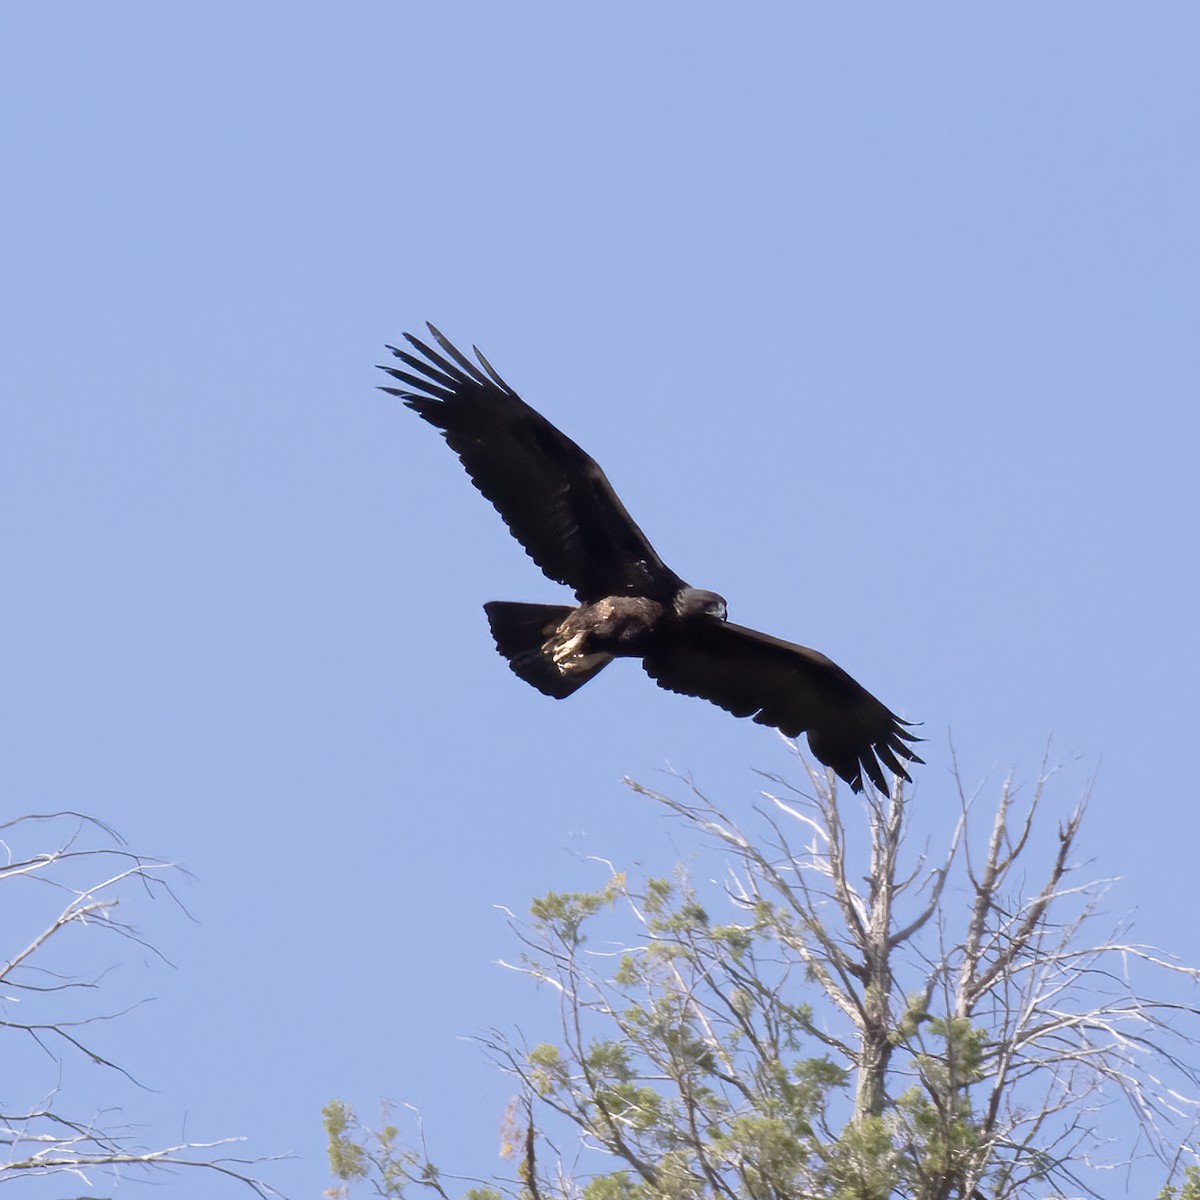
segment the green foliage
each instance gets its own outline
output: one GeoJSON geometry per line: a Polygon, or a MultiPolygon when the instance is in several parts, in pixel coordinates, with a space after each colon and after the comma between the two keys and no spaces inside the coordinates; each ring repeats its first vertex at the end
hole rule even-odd
{"type": "Polygon", "coordinates": [[[598,1176],[587,1183],[582,1190],[582,1200],[643,1200],[649,1194],[645,1185],[633,1182],[628,1171],[618,1170],[606,1175],[598,1176]]]}
{"type": "Polygon", "coordinates": [[[325,1131],[327,1136],[331,1172],[336,1179],[348,1181],[368,1175],[368,1161],[364,1147],[351,1139],[349,1134],[354,1122],[353,1112],[341,1101],[333,1100],[322,1111],[325,1131]]]}
{"type": "Polygon", "coordinates": [[[576,946],[581,945],[584,939],[580,931],[584,922],[612,904],[621,893],[624,880],[622,875],[615,875],[605,888],[595,892],[562,893],[550,892],[530,903],[535,930],[548,932],[565,944],[576,946]]]}
{"type": "MultiPolygon", "coordinates": [[[[1018,1002],[1046,953],[1034,937],[1049,900],[1027,909],[989,893],[969,911],[976,925],[969,963],[915,950],[916,975],[903,975],[900,948],[939,909],[922,898],[923,916],[895,928],[892,907],[907,884],[873,874],[866,893],[856,891],[828,858],[793,860],[787,883],[776,861],[730,835],[751,886],[743,885],[732,920],[716,921],[685,877],[649,879],[638,892],[620,872],[594,891],[548,893],[534,901],[522,936],[526,974],[553,983],[563,1001],[557,1034],[526,1049],[495,1033],[484,1043],[516,1083],[502,1138],[509,1179],[500,1189],[468,1189],[465,1200],[901,1200],[1015,1200],[1049,1193],[1063,1174],[1055,1140],[1048,1149],[1010,1134],[1026,1117],[997,1081],[998,1063],[1032,1073],[1057,1059],[1018,1058],[1027,1045],[954,995],[955,974],[965,993],[984,997],[1012,962],[1018,1002]],[[802,867],[833,892],[810,893],[802,867]],[[886,904],[887,921],[873,922],[868,904],[886,904]],[[1036,915],[1013,926],[1011,911],[1036,915]]],[[[336,1101],[325,1109],[332,1173],[347,1185],[368,1178],[383,1197],[398,1198],[414,1185],[451,1200],[436,1167],[400,1142],[394,1128],[374,1131],[358,1125],[348,1107],[336,1101]]],[[[895,865],[900,825],[895,802],[872,813],[872,862],[895,865]]],[[[1166,1187],[1158,1200],[1200,1200],[1200,1174],[1189,1170],[1180,1188],[1166,1187]]],[[[994,835],[988,847],[991,888],[1003,877],[1006,838],[994,835]]],[[[1067,994],[1073,950],[1055,962],[1054,1004],[1067,994]]],[[[981,1010],[1001,1014],[1033,1044],[1037,1031],[1019,1025],[1003,994],[981,1010]]],[[[1057,1045],[1071,1019],[1058,1007],[1045,1025],[1057,1045]]],[[[1060,831],[1061,854],[1044,895],[1055,894],[1069,841],[1060,831]]],[[[839,819],[832,804],[820,813],[831,823],[839,819]]]]}
{"type": "MultiPolygon", "coordinates": [[[[386,1121],[380,1128],[369,1129],[361,1124],[351,1108],[342,1101],[334,1100],[322,1110],[331,1170],[334,1177],[346,1186],[330,1195],[346,1195],[349,1185],[358,1180],[370,1178],[377,1194],[390,1200],[400,1200],[408,1186],[415,1184],[434,1191],[445,1199],[446,1194],[441,1185],[439,1169],[423,1156],[401,1144],[399,1128],[386,1121]]],[[[473,1200],[502,1200],[501,1194],[493,1188],[474,1189],[473,1200]]]]}
{"type": "MultiPolygon", "coordinates": [[[[687,885],[652,880],[641,896],[629,896],[624,879],[616,876],[606,888],[588,893],[551,893],[535,901],[531,911],[546,957],[529,962],[535,975],[573,978],[582,987],[578,953],[591,942],[590,927],[621,897],[632,901],[644,917],[646,940],[618,956],[614,973],[583,1005],[584,1017],[603,1017],[613,1034],[539,1043],[509,1063],[531,1093],[609,1146],[620,1145],[637,1162],[654,1165],[640,1175],[624,1166],[579,1181],[579,1200],[689,1200],[712,1193],[715,1179],[724,1191],[752,1200],[781,1194],[804,1200],[875,1200],[924,1194],[904,1140],[950,1171],[956,1157],[973,1149],[970,1109],[961,1088],[979,1074],[981,1034],[966,1023],[927,1021],[923,1045],[912,1057],[927,1085],[952,1097],[956,1118],[946,1124],[933,1103],[915,1089],[887,1119],[847,1120],[851,1069],[831,1057],[814,1035],[812,1006],[783,1001],[790,972],[778,966],[780,935],[775,910],[760,905],[752,925],[713,924],[687,885]]],[[[364,1174],[365,1150],[348,1136],[345,1106],[330,1106],[336,1120],[326,1119],[335,1176],[345,1180],[364,1174]]],[[[441,1186],[414,1169],[414,1160],[376,1146],[374,1160],[395,1197],[401,1182],[441,1186]]]]}
{"type": "MultiPolygon", "coordinates": [[[[903,1162],[897,1150],[890,1122],[878,1117],[865,1117],[844,1129],[829,1153],[828,1173],[833,1188],[825,1194],[832,1200],[888,1200],[904,1181],[903,1162]]],[[[901,1195],[920,1195],[916,1191],[904,1186],[901,1195]]]]}
{"type": "Polygon", "coordinates": [[[1156,1200],[1200,1200],[1200,1168],[1190,1166],[1185,1169],[1185,1175],[1182,1187],[1177,1189],[1173,1186],[1167,1185],[1159,1193],[1156,1200]]]}

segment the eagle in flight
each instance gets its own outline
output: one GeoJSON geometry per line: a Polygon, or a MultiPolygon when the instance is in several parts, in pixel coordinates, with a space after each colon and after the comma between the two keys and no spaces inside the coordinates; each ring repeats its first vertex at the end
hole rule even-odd
{"type": "Polygon", "coordinates": [[[665,565],[592,458],[519,397],[475,347],[475,364],[430,324],[429,329],[441,353],[409,333],[404,336],[412,350],[388,347],[405,368],[381,367],[402,386],[385,388],[440,431],[480,492],[492,503],[517,539],[546,576],[573,589],[577,606],[492,601],[484,605],[496,646],[516,674],[546,695],[561,699],[574,692],[616,657],[640,658],[647,673],[664,689],[709,700],[739,717],[749,716],[792,737],[806,732],[813,755],[859,792],[865,775],[881,792],[888,790],[881,765],[908,781],[905,763],[922,763],[909,744],[919,740],[895,714],[822,653],[728,622],[725,599],[713,592],[692,587],[665,565]]]}

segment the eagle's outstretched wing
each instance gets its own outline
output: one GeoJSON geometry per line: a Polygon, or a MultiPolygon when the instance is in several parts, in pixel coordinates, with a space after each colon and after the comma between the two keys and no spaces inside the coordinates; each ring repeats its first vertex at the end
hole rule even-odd
{"type": "Polygon", "coordinates": [[[423,359],[403,349],[388,347],[409,369],[381,367],[403,387],[383,387],[437,428],[460,458],[475,485],[495,507],[511,531],[547,576],[571,587],[582,602],[620,594],[670,598],[685,582],[667,568],[631,517],[595,461],[527,404],[504,382],[476,348],[477,366],[430,324],[429,328],[444,356],[411,334],[403,335],[423,359]]]}
{"type": "Polygon", "coordinates": [[[909,780],[905,762],[923,762],[907,743],[919,740],[906,729],[906,724],[837,665],[818,652],[727,622],[704,620],[679,625],[678,635],[644,657],[644,667],[662,688],[711,701],[739,717],[752,716],[756,722],[775,727],[792,738],[805,731],[814,756],[860,792],[864,773],[880,791],[888,791],[880,762],[895,774],[909,780]]]}

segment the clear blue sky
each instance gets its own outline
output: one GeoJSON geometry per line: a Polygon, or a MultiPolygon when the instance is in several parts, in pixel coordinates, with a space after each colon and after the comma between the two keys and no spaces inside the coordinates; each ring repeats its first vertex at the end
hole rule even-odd
{"type": "MultiPolygon", "coordinates": [[[[590,854],[662,872],[687,849],[676,830],[619,784],[673,764],[736,812],[788,757],[771,732],[660,690],[624,663],[560,705],[518,683],[491,648],[481,602],[561,597],[525,556],[431,430],[374,387],[383,344],[427,319],[484,353],[521,393],[596,457],[666,560],[687,579],[727,595],[733,619],[827,651],[902,714],[925,723],[916,803],[934,827],[954,814],[947,741],[952,734],[968,784],[1033,777],[1051,736],[1064,810],[1099,771],[1085,844],[1098,873],[1125,876],[1111,906],[1138,909],[1137,934],[1200,964],[1194,908],[1198,646],[1196,541],[1200,280],[1200,12],[1194,4],[838,4],[84,3],[9,3],[0,22],[3,405],[0,456],[4,557],[0,763],[5,813],[81,808],[112,822],[136,848],[186,863],[193,925],[158,905],[138,915],[176,969],[129,959],[116,982],[155,1001],[110,1030],[108,1048],[158,1090],[122,1101],[156,1136],[247,1134],[251,1151],[296,1153],[272,1178],[295,1197],[327,1185],[319,1108],[338,1094],[368,1113],[380,1095],[420,1105],[441,1160],[488,1169],[509,1086],[460,1035],[531,1021],[529,992],[492,963],[513,948],[495,906],[599,881],[590,854]]],[[[212,1196],[212,1181],[182,1180],[171,1196],[212,1196]]]]}

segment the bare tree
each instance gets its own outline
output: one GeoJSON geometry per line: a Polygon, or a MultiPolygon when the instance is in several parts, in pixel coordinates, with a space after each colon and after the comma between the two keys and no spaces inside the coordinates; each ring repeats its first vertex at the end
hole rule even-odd
{"type": "Polygon", "coordinates": [[[136,1129],[122,1121],[118,1096],[124,1088],[141,1087],[131,1073],[108,1055],[103,1046],[103,1026],[127,1014],[130,1007],[105,1008],[113,947],[104,948],[105,937],[131,941],[153,956],[159,954],[123,916],[130,896],[165,899],[183,909],[169,882],[177,867],[132,853],[113,830],[95,818],[72,812],[24,815],[0,825],[0,906],[11,955],[0,963],[0,1024],[6,1064],[0,1110],[0,1135],[5,1157],[0,1163],[0,1185],[55,1176],[73,1177],[92,1195],[93,1180],[100,1173],[152,1173],[187,1167],[239,1182],[262,1198],[279,1193],[248,1172],[260,1161],[230,1154],[235,1138],[150,1147],[141,1143],[136,1129]],[[103,1106],[74,1101],[67,1083],[74,1068],[99,1067],[112,1079],[103,1106]]]}
{"type": "MultiPolygon", "coordinates": [[[[1046,771],[1023,802],[1009,779],[983,831],[976,831],[978,804],[958,788],[957,810],[940,854],[910,850],[908,796],[869,794],[845,812],[832,778],[807,766],[803,787],[774,776],[756,811],[763,833],[754,839],[689,784],[677,796],[630,786],[670,810],[718,852],[724,879],[713,897],[685,877],[633,885],[609,864],[607,884],[592,893],[550,894],[534,903],[530,922],[513,922],[524,952],[513,966],[558,995],[559,1028],[553,1040],[535,1044],[495,1031],[483,1043],[542,1115],[510,1143],[519,1169],[499,1190],[515,1194],[609,1200],[648,1196],[778,1200],[938,1200],[1105,1194],[1113,1172],[1149,1154],[1177,1171],[1197,1114],[1196,1009],[1151,994],[1177,978],[1189,990],[1200,974],[1131,939],[1124,923],[1105,924],[1100,906],[1112,881],[1081,876],[1077,857],[1084,802],[1046,832],[1046,771]]],[[[446,1192],[425,1151],[398,1150],[395,1129],[387,1150],[341,1106],[341,1144],[364,1151],[357,1171],[394,1196],[416,1182],[446,1192]]]]}

